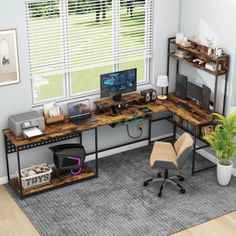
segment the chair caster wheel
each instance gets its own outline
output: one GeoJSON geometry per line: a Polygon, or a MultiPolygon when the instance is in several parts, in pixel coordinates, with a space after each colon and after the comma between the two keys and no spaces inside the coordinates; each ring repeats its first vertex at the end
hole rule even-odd
{"type": "Polygon", "coordinates": [[[180,189],[180,192],[183,194],[187,193],[186,192],[186,190],[184,189],[180,189]]]}
{"type": "Polygon", "coordinates": [[[182,177],[179,177],[179,181],[182,181],[180,182],[184,181],[184,177],[180,176],[182,177]]]}
{"type": "Polygon", "coordinates": [[[143,185],[145,187],[149,185],[149,183],[148,182],[144,182],[143,185]]]}
{"type": "Polygon", "coordinates": [[[162,177],[162,173],[160,171],[158,174],[157,172],[157,177],[160,178],[162,177]]]}
{"type": "Polygon", "coordinates": [[[158,194],[158,197],[162,197],[162,193],[160,191],[158,194]]]}

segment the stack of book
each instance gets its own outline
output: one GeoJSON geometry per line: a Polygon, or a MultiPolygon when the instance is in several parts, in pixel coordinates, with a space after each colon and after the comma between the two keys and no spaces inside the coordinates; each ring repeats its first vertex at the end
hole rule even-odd
{"type": "Polygon", "coordinates": [[[188,56],[188,52],[181,50],[177,49],[175,53],[175,57],[176,56],[180,58],[184,58],[183,59],[187,57],[188,56]]]}

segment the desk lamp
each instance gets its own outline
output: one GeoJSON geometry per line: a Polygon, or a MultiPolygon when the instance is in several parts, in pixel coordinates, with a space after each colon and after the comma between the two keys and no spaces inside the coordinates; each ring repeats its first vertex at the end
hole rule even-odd
{"type": "Polygon", "coordinates": [[[156,86],[159,87],[161,87],[161,95],[157,96],[158,99],[163,100],[167,99],[167,95],[164,94],[164,88],[167,87],[168,87],[168,76],[166,75],[159,75],[157,78],[156,86]]]}

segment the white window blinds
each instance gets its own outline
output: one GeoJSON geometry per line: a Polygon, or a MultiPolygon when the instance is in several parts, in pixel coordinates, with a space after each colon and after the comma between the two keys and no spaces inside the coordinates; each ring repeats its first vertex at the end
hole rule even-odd
{"type": "Polygon", "coordinates": [[[83,71],[87,69],[97,68],[111,65],[114,70],[118,70],[123,67],[120,64],[133,61],[149,59],[152,55],[152,36],[153,0],[26,0],[27,25],[28,29],[29,52],[31,76],[33,79],[42,76],[65,74],[64,78],[70,78],[70,74],[76,71],[83,71]]]}
{"type": "Polygon", "coordinates": [[[112,39],[113,35],[112,26],[112,14],[111,10],[112,6],[108,2],[101,0],[84,1],[80,1],[80,6],[77,0],[68,0],[68,11],[64,13],[69,15],[68,20],[68,35],[69,71],[83,70],[89,68],[94,68],[112,64],[112,39]]]}
{"type": "Polygon", "coordinates": [[[65,51],[63,46],[64,44],[64,37],[62,25],[63,16],[62,16],[60,8],[60,2],[57,0],[48,1],[42,0],[44,1],[31,1],[27,2],[27,21],[28,31],[29,53],[31,75],[32,77],[63,73],[64,69],[64,59],[65,51]]]}
{"type": "Polygon", "coordinates": [[[153,11],[152,0],[140,1],[131,1],[119,1],[124,4],[119,4],[119,18],[117,22],[118,36],[119,59],[118,58],[119,63],[126,61],[135,61],[139,59],[146,58],[151,58],[152,54],[152,24],[153,14],[152,16],[153,11]]]}
{"type": "Polygon", "coordinates": [[[97,0],[86,1],[80,0],[39,0],[34,1],[27,1],[27,15],[30,56],[30,63],[32,75],[40,73],[59,73],[63,70],[70,71],[77,70],[111,64],[151,57],[152,49],[152,0],[140,1],[125,1],[115,0],[111,1],[97,0]],[[84,18],[80,25],[78,18],[78,14],[83,14],[84,18]],[[144,11],[139,4],[145,5],[144,11]],[[135,11],[140,11],[140,14],[134,14],[135,11]],[[104,23],[96,24],[104,19],[104,23]],[[96,27],[87,27],[92,25],[96,27]]]}

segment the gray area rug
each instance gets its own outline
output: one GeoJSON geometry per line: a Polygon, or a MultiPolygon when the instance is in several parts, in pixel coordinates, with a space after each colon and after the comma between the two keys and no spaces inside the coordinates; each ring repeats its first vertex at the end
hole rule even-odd
{"type": "MultiPolygon", "coordinates": [[[[162,198],[157,197],[158,190],[160,183],[156,182],[151,184],[147,187],[143,187],[143,181],[155,175],[157,171],[150,168],[148,161],[151,150],[150,146],[107,157],[99,160],[99,178],[61,188],[47,192],[21,200],[13,194],[11,189],[7,187],[21,208],[26,214],[42,235],[63,236],[67,235],[100,236],[133,236],[140,235],[157,236],[168,235],[199,224],[232,211],[236,210],[236,178],[232,178],[230,186],[226,187],[219,186],[216,181],[216,170],[215,168],[196,174],[193,178],[191,175],[191,158],[189,158],[183,169],[182,173],[185,177],[183,184],[187,192],[183,195],[172,185],[166,184],[162,198]]],[[[211,164],[198,155],[197,167],[211,164]]]]}

